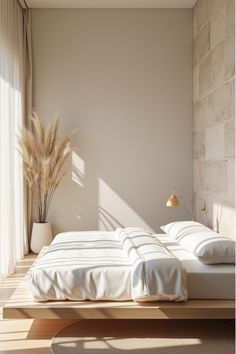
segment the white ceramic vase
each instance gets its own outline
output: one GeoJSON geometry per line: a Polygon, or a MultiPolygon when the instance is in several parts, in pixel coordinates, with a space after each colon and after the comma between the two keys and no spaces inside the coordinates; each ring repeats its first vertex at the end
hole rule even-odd
{"type": "Polygon", "coordinates": [[[42,247],[47,246],[51,243],[52,239],[52,234],[51,227],[50,223],[35,223],[34,221],[33,225],[31,237],[31,242],[30,246],[32,251],[36,254],[37,254],[41,251],[42,247]]]}

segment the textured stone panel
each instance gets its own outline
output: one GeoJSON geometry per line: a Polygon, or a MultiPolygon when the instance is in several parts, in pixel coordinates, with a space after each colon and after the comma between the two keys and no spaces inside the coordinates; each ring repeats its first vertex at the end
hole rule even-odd
{"type": "Polygon", "coordinates": [[[219,122],[231,119],[235,116],[234,87],[234,79],[231,80],[199,101],[193,105],[193,130],[197,131],[210,125],[216,122],[219,122]]]}
{"type": "Polygon", "coordinates": [[[235,206],[234,202],[229,201],[223,198],[218,198],[206,192],[196,192],[194,199],[195,212],[196,220],[200,222],[209,227],[215,231],[232,238],[235,239],[235,206]],[[206,200],[206,211],[201,211],[202,200],[206,200]]]}
{"type": "Polygon", "coordinates": [[[196,103],[194,103],[193,110],[193,130],[197,131],[210,125],[214,123],[214,122],[218,122],[223,121],[227,119],[231,119],[235,115],[234,90],[234,79],[231,80],[224,85],[219,88],[196,103]]]}
{"type": "Polygon", "coordinates": [[[205,146],[206,154],[206,158],[209,159],[213,158],[214,159],[219,158],[223,158],[224,156],[224,125],[225,124],[221,123],[219,124],[215,124],[211,126],[206,129],[205,143],[206,147],[205,146]]]}
{"type": "MultiPolygon", "coordinates": [[[[209,17],[213,17],[218,10],[228,1],[226,0],[207,0],[208,4],[208,7],[209,17]]],[[[199,0],[202,1],[207,1],[205,0],[199,0]]]]}
{"type": "Polygon", "coordinates": [[[232,201],[230,202],[235,202],[235,160],[234,158],[229,160],[228,159],[227,166],[227,200],[232,201]]]}
{"type": "Polygon", "coordinates": [[[194,8],[193,13],[194,50],[193,55],[193,143],[193,185],[194,195],[193,202],[197,220],[207,225],[215,230],[231,237],[235,237],[235,163],[234,159],[235,153],[235,82],[234,78],[235,72],[235,0],[199,0],[194,8]],[[202,199],[206,201],[206,211],[201,211],[202,199]],[[210,28],[210,41],[207,41],[207,28],[210,28]],[[206,47],[210,42],[210,48],[206,47]]]}
{"type": "Polygon", "coordinates": [[[217,90],[212,94],[212,107],[214,118],[216,122],[222,121],[234,117],[235,106],[234,99],[234,79],[231,80],[217,90]]]}
{"type": "Polygon", "coordinates": [[[226,18],[228,28],[227,29],[228,33],[235,29],[235,0],[228,0],[227,3],[227,15],[226,13],[227,18],[227,20],[226,18]]]}
{"type": "Polygon", "coordinates": [[[208,0],[203,0],[205,1],[198,1],[197,6],[197,30],[199,31],[203,25],[207,22],[208,18],[208,0]]]}
{"type": "Polygon", "coordinates": [[[196,5],[193,9],[193,37],[195,37],[197,33],[197,7],[196,5]]]}
{"type": "Polygon", "coordinates": [[[213,108],[212,97],[213,96],[209,95],[194,105],[193,122],[193,129],[194,131],[198,131],[214,123],[214,121],[213,108]]]}
{"type": "Polygon", "coordinates": [[[193,42],[193,60],[194,66],[210,49],[210,25],[208,22],[201,30],[195,38],[193,42]]]}
{"type": "Polygon", "coordinates": [[[199,175],[199,163],[200,161],[196,159],[194,160],[193,161],[193,191],[198,192],[200,191],[199,180],[198,181],[199,175]]]}
{"type": "Polygon", "coordinates": [[[235,239],[235,204],[232,202],[223,199],[221,200],[214,200],[212,205],[213,209],[213,222],[217,227],[217,231],[222,234],[231,238],[235,239]]]}
{"type": "Polygon", "coordinates": [[[225,152],[225,157],[234,157],[235,155],[235,119],[233,119],[225,123],[224,135],[225,145],[225,149],[224,154],[225,152]]]}
{"type": "Polygon", "coordinates": [[[198,64],[193,67],[193,101],[197,101],[199,98],[199,66],[198,64]]]}
{"type": "Polygon", "coordinates": [[[209,193],[196,191],[194,194],[194,209],[196,220],[209,227],[212,228],[212,211],[211,204],[212,206],[211,197],[209,194],[209,193]],[[201,210],[205,201],[205,211],[201,210]],[[210,209],[209,207],[210,205],[210,209]]]}
{"type": "Polygon", "coordinates": [[[227,28],[228,30],[227,21],[227,4],[225,3],[216,13],[213,17],[211,23],[210,32],[210,36],[211,48],[213,48],[227,36],[227,28]]]}
{"type": "Polygon", "coordinates": [[[202,129],[203,126],[202,121],[202,117],[200,113],[201,106],[201,102],[196,102],[198,103],[193,103],[193,132],[196,132],[202,129]]]}
{"type": "Polygon", "coordinates": [[[194,190],[198,191],[202,191],[209,192],[222,196],[226,195],[227,189],[227,160],[194,160],[194,190]]]}
{"type": "Polygon", "coordinates": [[[235,72],[235,34],[233,30],[224,42],[224,64],[223,62],[224,68],[224,76],[225,80],[229,80],[230,78],[234,76],[235,72]]]}
{"type": "Polygon", "coordinates": [[[201,106],[201,102],[198,102],[193,104],[193,132],[196,132],[202,129],[203,128],[202,119],[202,115],[200,113],[201,106]]]}
{"type": "Polygon", "coordinates": [[[193,134],[193,158],[204,158],[205,156],[205,129],[202,130],[193,134]]]}
{"type": "Polygon", "coordinates": [[[209,53],[202,61],[200,67],[199,81],[199,85],[200,97],[208,93],[212,90],[216,89],[219,85],[223,83],[225,69],[224,71],[224,47],[222,43],[221,43],[210,52],[209,53]]]}

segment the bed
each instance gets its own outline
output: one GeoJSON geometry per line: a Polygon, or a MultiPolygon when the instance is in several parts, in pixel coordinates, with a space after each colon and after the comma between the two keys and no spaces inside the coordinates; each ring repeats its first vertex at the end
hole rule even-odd
{"type": "Polygon", "coordinates": [[[42,258],[33,268],[30,283],[30,290],[34,300],[38,301],[59,300],[71,300],[78,301],[89,300],[96,301],[107,300],[120,301],[133,300],[137,302],[144,301],[182,301],[187,300],[186,273],[180,261],[154,236],[139,228],[119,228],[112,232],[87,231],[81,232],[68,232],[57,235],[42,258]]]}
{"type": "MultiPolygon", "coordinates": [[[[234,318],[234,265],[226,265],[208,266],[199,262],[196,258],[180,247],[178,243],[164,235],[152,235],[148,240],[145,235],[141,244],[135,244],[135,250],[141,250],[141,259],[148,256],[151,261],[151,272],[157,264],[152,260],[156,258],[156,251],[167,261],[163,276],[165,277],[174,266],[175,271],[173,279],[177,280],[168,294],[164,293],[164,297],[154,298],[147,298],[143,291],[143,283],[141,287],[143,298],[138,298],[140,294],[136,293],[137,298],[134,302],[132,291],[132,275],[136,273],[132,270],[131,263],[142,264],[136,260],[136,254],[130,246],[130,235],[125,239],[126,245],[126,251],[122,250],[114,233],[103,233],[99,235],[95,232],[90,234],[90,241],[87,233],[71,234],[66,236],[72,238],[70,242],[66,243],[61,239],[49,248],[42,251],[32,268],[3,310],[3,318],[65,318],[69,319],[88,318],[234,318]],[[89,264],[91,269],[91,255],[93,259],[92,281],[97,279],[96,270],[99,266],[106,270],[103,274],[103,279],[98,278],[98,284],[103,284],[101,288],[90,301],[84,301],[88,296],[82,297],[83,301],[76,299],[77,293],[74,298],[68,296],[68,291],[65,287],[66,282],[62,281],[60,287],[66,290],[61,298],[61,288],[58,293],[55,288],[50,289],[45,286],[45,273],[48,278],[49,285],[52,281],[58,285],[58,274],[53,274],[51,269],[59,269],[62,257],[67,258],[67,267],[63,266],[62,280],[68,278],[74,271],[77,266],[73,261],[84,250],[83,237],[86,238],[87,255],[90,259],[89,264]],[[113,285],[113,293],[115,290],[116,301],[111,301],[111,296],[104,296],[104,285],[112,281],[113,285]],[[157,248],[153,253],[150,249],[152,243],[156,244],[157,240],[157,245],[161,244],[168,249],[167,253],[157,248]],[[98,250],[94,251],[94,245],[92,241],[96,236],[98,250]],[[72,245],[74,237],[77,242],[77,249],[72,245]],[[132,253],[132,258],[127,258],[127,251],[132,253]],[[35,291],[34,287],[40,288],[40,295],[35,291]],[[114,289],[114,278],[119,286],[114,289]],[[186,285],[188,293],[188,302],[185,292],[186,285]],[[87,252],[96,252],[89,256],[87,252]],[[32,297],[32,293],[34,298],[38,300],[37,303],[32,297]],[[55,297],[55,292],[60,297],[55,297]]],[[[138,279],[143,269],[137,266],[138,274],[138,279]]],[[[134,237],[133,241],[138,240],[140,243],[140,237],[134,237]]],[[[82,264],[86,264],[85,258],[82,264]]],[[[88,283],[91,288],[91,282],[88,283]]]]}

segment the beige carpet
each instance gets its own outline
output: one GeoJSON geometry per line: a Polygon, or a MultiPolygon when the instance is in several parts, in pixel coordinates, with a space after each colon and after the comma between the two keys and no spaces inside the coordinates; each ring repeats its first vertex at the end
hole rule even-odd
{"type": "Polygon", "coordinates": [[[52,345],[52,351],[56,354],[121,354],[119,353],[136,354],[234,354],[234,329],[232,321],[192,320],[83,320],[63,329],[53,338],[52,345]]]}

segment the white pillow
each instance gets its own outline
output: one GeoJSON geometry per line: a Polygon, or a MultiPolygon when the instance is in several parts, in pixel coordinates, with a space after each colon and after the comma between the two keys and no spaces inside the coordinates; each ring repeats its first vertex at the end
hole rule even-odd
{"type": "Polygon", "coordinates": [[[171,223],[161,227],[161,229],[171,237],[178,241],[178,242],[182,247],[191,252],[202,262],[206,264],[233,263],[235,263],[235,242],[229,238],[219,234],[213,231],[209,228],[197,222],[189,221],[184,222],[177,222],[171,223]]]}
{"type": "Polygon", "coordinates": [[[208,231],[214,232],[211,229],[198,222],[192,221],[176,221],[178,222],[173,222],[166,225],[160,227],[164,232],[173,238],[177,240],[179,240],[186,235],[195,233],[199,232],[208,231]]]}

